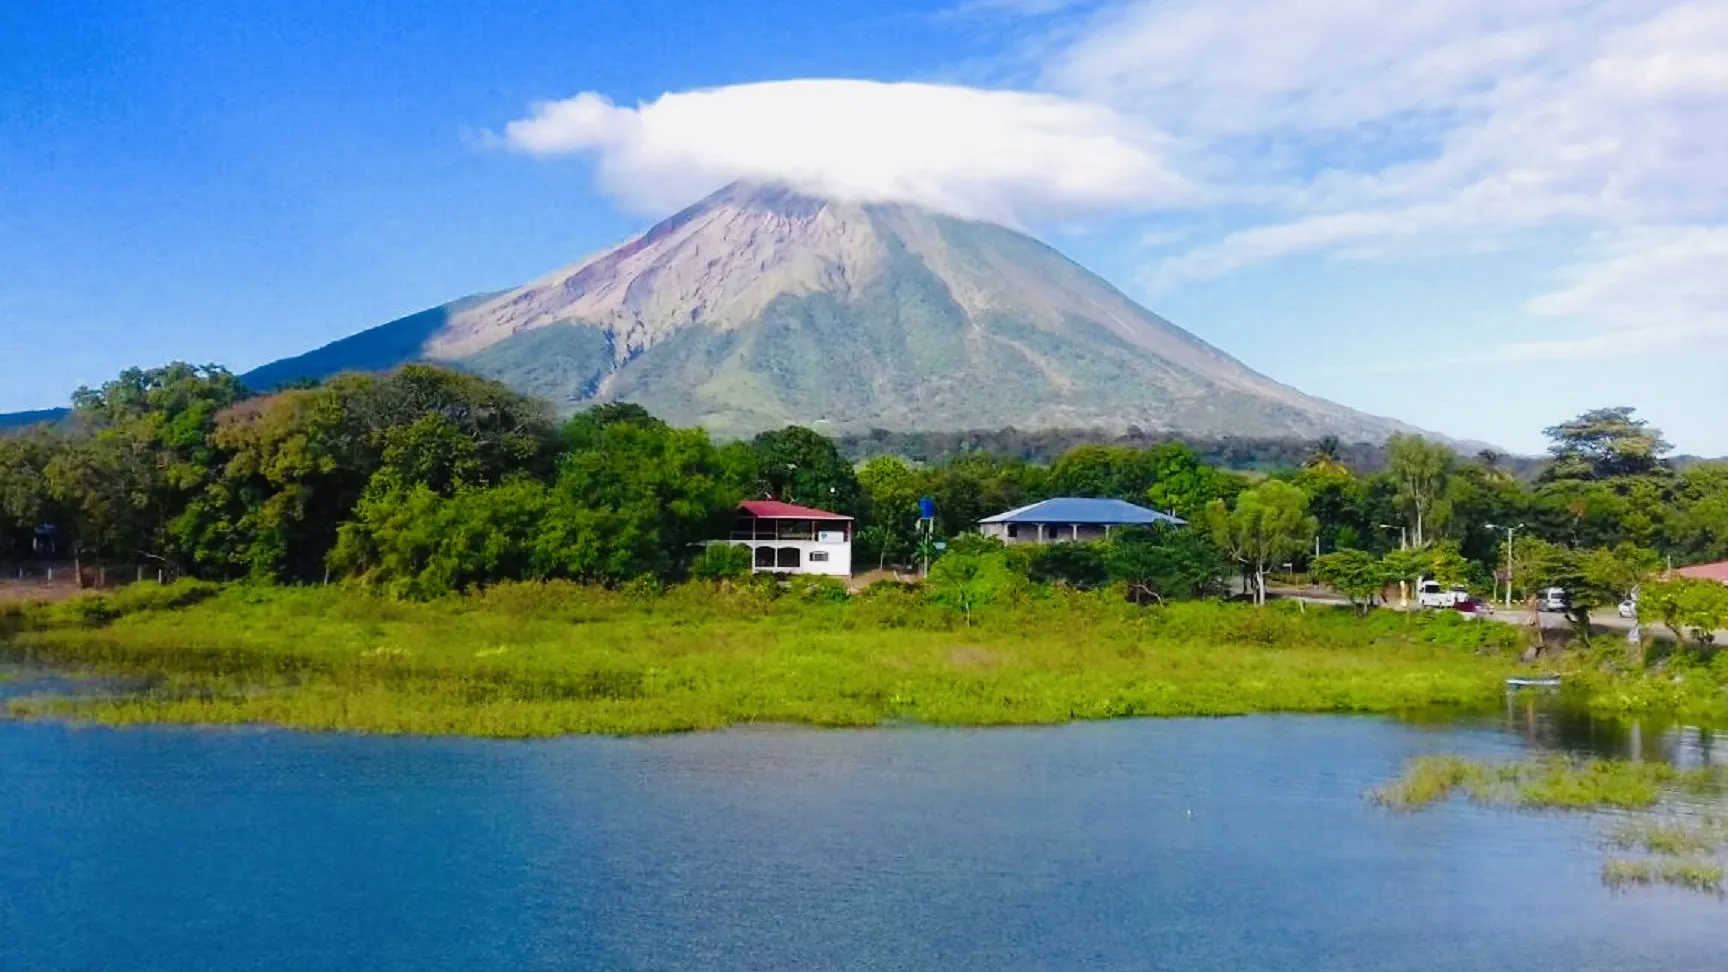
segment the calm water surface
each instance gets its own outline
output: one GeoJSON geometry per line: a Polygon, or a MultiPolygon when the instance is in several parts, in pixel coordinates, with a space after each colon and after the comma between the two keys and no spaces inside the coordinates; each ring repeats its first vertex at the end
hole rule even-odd
{"type": "Polygon", "coordinates": [[[1597,822],[1571,817],[1501,814],[1458,805],[1400,818],[1368,806],[1361,794],[1420,751],[1514,757],[1537,745],[1711,760],[1708,734],[1630,734],[1518,711],[1469,725],[1425,726],[1371,718],[1293,717],[1121,722],[1023,730],[742,731],[671,738],[510,743],[194,729],[108,730],[0,721],[0,969],[131,970],[511,969],[992,970],[1720,970],[1728,966],[1728,905],[1664,889],[1616,896],[1598,884],[1597,822]]]}

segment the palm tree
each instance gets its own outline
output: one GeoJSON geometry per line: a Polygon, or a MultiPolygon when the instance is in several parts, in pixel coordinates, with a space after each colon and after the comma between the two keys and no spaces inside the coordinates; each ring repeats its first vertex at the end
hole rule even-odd
{"type": "Polygon", "coordinates": [[[1324,472],[1342,471],[1345,467],[1341,460],[1342,444],[1338,437],[1329,435],[1317,441],[1304,464],[1305,469],[1324,472]]]}

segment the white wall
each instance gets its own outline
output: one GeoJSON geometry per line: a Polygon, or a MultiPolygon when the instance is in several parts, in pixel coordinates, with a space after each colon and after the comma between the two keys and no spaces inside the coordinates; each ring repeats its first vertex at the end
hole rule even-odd
{"type": "Polygon", "coordinates": [[[793,548],[800,551],[800,564],[799,568],[759,567],[753,568],[756,572],[769,573],[809,574],[842,577],[849,577],[852,572],[852,543],[848,540],[828,542],[795,540],[756,541],[736,540],[727,542],[754,550],[763,546],[774,550],[793,548]],[[810,558],[812,553],[826,554],[828,560],[813,562],[810,558]]]}

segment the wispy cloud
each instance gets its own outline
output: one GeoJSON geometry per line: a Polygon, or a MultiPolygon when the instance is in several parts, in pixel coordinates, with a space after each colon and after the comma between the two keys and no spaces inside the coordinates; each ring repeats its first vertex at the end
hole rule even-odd
{"type": "Polygon", "coordinates": [[[1146,277],[1157,292],[1295,255],[1318,254],[1356,259],[1515,244],[1522,234],[1571,230],[1584,242],[1566,288],[1529,302],[1528,313],[1568,332],[1564,340],[1523,341],[1495,353],[1520,358],[1612,354],[1722,337],[1721,258],[1713,248],[1728,230],[1728,5],[1714,0],[1292,0],[1273,6],[1248,0],[1127,0],[1092,13],[1043,68],[1045,87],[1108,104],[1198,146],[1214,196],[1254,200],[1231,230],[1155,262],[1146,277]]]}

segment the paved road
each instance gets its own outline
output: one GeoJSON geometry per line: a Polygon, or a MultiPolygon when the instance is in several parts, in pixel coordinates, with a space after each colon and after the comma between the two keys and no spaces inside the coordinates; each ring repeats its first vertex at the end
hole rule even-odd
{"type": "MultiPolygon", "coordinates": [[[[1348,606],[1349,601],[1336,595],[1307,588],[1279,588],[1269,585],[1268,594],[1278,597],[1303,600],[1309,603],[1348,606]]],[[[1596,612],[1592,616],[1592,627],[1603,632],[1629,633],[1634,620],[1619,617],[1617,611],[1596,612]]],[[[1530,619],[1530,612],[1520,606],[1509,608],[1497,603],[1492,606],[1494,613],[1478,616],[1505,623],[1527,625],[1530,619]]],[[[1568,629],[1571,622],[1564,614],[1544,611],[1537,614],[1539,626],[1544,629],[1568,629]]],[[[1658,621],[1645,621],[1644,636],[1676,640],[1674,633],[1658,621]]],[[[1408,607],[1401,607],[1394,601],[1383,606],[1393,610],[1423,610],[1412,601],[1408,607]]],[[[1715,632],[1715,644],[1728,644],[1728,630],[1715,632]]]]}

